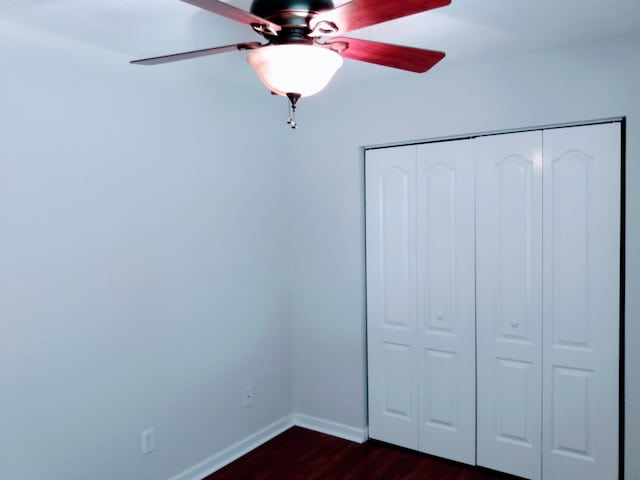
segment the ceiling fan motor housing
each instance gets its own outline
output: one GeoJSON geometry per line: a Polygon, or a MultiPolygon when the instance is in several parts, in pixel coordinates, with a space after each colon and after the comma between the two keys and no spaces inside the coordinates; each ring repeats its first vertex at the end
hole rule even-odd
{"type": "Polygon", "coordinates": [[[284,11],[296,11],[301,12],[314,13],[325,10],[330,10],[334,8],[334,3],[330,0],[253,0],[250,11],[253,14],[271,21],[272,17],[284,11]]]}
{"type": "Polygon", "coordinates": [[[330,0],[253,0],[250,10],[252,14],[270,21],[282,26],[282,30],[275,36],[254,27],[257,31],[265,36],[271,43],[276,44],[302,43],[307,44],[313,43],[313,41],[309,36],[310,31],[309,26],[309,21],[313,15],[321,11],[334,9],[334,3],[330,0]]]}

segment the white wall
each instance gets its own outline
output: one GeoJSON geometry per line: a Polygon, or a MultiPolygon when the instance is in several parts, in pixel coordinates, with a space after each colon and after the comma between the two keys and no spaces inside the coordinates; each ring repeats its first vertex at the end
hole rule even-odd
{"type": "Polygon", "coordinates": [[[122,57],[0,22],[0,386],[0,476],[13,479],[161,479],[170,477],[293,411],[361,428],[366,426],[363,159],[361,146],[624,115],[628,116],[627,311],[627,479],[640,480],[640,465],[633,453],[640,450],[640,353],[632,347],[640,342],[640,188],[640,38],[540,53],[517,59],[450,67],[444,64],[423,76],[404,74],[351,86],[338,83],[300,104],[300,130],[291,133],[282,126],[283,109],[260,89],[246,88],[241,96],[212,88],[210,81],[182,76],[179,69],[130,67],[122,57]],[[157,452],[140,457],[140,430],[156,427],[157,452]],[[240,405],[240,389],[247,383],[254,383],[257,402],[247,410],[240,405]]]}
{"type": "Polygon", "coordinates": [[[640,351],[636,348],[640,341],[640,95],[640,38],[636,37],[579,47],[536,53],[517,58],[450,67],[445,64],[422,76],[401,73],[389,78],[348,86],[336,83],[324,92],[322,101],[300,103],[302,127],[291,146],[289,166],[292,204],[290,208],[293,250],[291,262],[294,386],[295,411],[359,427],[366,426],[364,232],[363,175],[363,146],[569,122],[576,122],[618,116],[627,116],[627,171],[626,406],[626,479],[640,480],[640,351]],[[303,116],[305,106],[313,112],[303,116]]]}
{"type": "Polygon", "coordinates": [[[156,480],[171,477],[292,411],[288,295],[284,265],[286,252],[281,171],[282,150],[273,135],[282,131],[282,114],[264,90],[249,88],[242,98],[214,88],[213,82],[180,76],[180,69],[133,67],[124,58],[0,21],[0,354],[0,477],[13,480],[52,479],[156,480]],[[140,431],[155,427],[157,452],[140,456],[140,431]],[[256,403],[246,410],[241,405],[241,387],[253,383],[256,403]]]}

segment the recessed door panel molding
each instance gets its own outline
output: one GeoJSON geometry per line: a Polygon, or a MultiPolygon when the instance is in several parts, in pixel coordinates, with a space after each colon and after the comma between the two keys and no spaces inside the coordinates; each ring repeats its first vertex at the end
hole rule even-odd
{"type": "Polygon", "coordinates": [[[417,146],[417,289],[418,346],[422,354],[423,362],[419,371],[419,449],[424,452],[475,465],[475,341],[474,214],[475,208],[473,144],[468,141],[452,141],[417,146]]]}
{"type": "Polygon", "coordinates": [[[477,335],[477,464],[531,479],[541,478],[541,411],[542,257],[542,132],[536,131],[485,137],[476,140],[476,309],[477,335]]]}
{"type": "MultiPolygon", "coordinates": [[[[531,250],[531,239],[535,223],[536,207],[533,196],[535,168],[533,158],[528,159],[519,154],[511,154],[495,163],[497,201],[495,213],[496,242],[495,247],[498,253],[495,257],[498,261],[496,283],[496,312],[500,320],[497,325],[499,338],[504,341],[516,340],[532,344],[534,333],[530,329],[531,325],[530,310],[533,300],[530,284],[535,258],[531,250]]],[[[501,140],[510,140],[502,136],[501,140]]]]}
{"type": "Polygon", "coordinates": [[[409,284],[411,280],[410,263],[411,258],[409,233],[410,225],[410,183],[414,180],[410,172],[398,166],[390,166],[381,173],[379,180],[379,197],[381,245],[380,257],[382,297],[384,315],[382,319],[384,326],[405,329],[409,328],[411,301],[409,284]]]}
{"type": "Polygon", "coordinates": [[[593,181],[592,165],[595,159],[579,150],[570,150],[548,163],[551,175],[546,176],[549,181],[551,206],[550,211],[551,217],[548,232],[550,250],[549,254],[553,255],[549,280],[553,282],[550,299],[552,335],[553,345],[591,349],[593,328],[589,328],[588,301],[589,254],[591,241],[589,237],[590,222],[588,209],[590,185],[593,181]]]}
{"type": "Polygon", "coordinates": [[[495,407],[497,414],[496,432],[498,441],[527,448],[533,448],[539,440],[535,436],[539,430],[535,426],[536,409],[532,410],[529,398],[536,396],[539,392],[535,391],[537,384],[532,363],[498,358],[496,364],[497,379],[495,396],[497,403],[495,407]]]}
{"type": "Polygon", "coordinates": [[[419,197],[423,201],[421,213],[425,217],[419,224],[425,228],[424,232],[426,236],[420,244],[425,263],[420,265],[427,278],[422,283],[424,302],[423,328],[425,332],[455,335],[457,329],[454,322],[455,306],[455,256],[456,214],[455,210],[456,200],[456,170],[443,162],[431,164],[420,169],[421,181],[424,182],[419,190],[419,197]]]}
{"type": "Polygon", "coordinates": [[[425,349],[423,365],[421,370],[423,379],[427,385],[438,385],[440,388],[425,388],[422,400],[425,408],[421,421],[433,427],[451,432],[458,432],[458,422],[456,409],[457,399],[456,391],[458,366],[457,365],[456,353],[430,349],[425,349]]]}
{"type": "Polygon", "coordinates": [[[592,480],[607,478],[615,479],[618,475],[618,397],[620,253],[620,124],[613,123],[548,130],[544,131],[544,297],[543,387],[544,397],[543,475],[546,480],[577,478],[592,480]]]}
{"type": "Polygon", "coordinates": [[[416,181],[416,147],[402,147],[367,151],[366,193],[367,287],[369,386],[370,436],[413,449],[418,449],[418,408],[416,300],[416,257],[415,197],[416,181]]]}
{"type": "Polygon", "coordinates": [[[574,458],[579,458],[588,462],[593,462],[593,432],[588,431],[593,427],[589,404],[593,396],[592,389],[592,381],[593,371],[587,370],[557,367],[553,367],[550,393],[551,397],[549,415],[551,428],[550,437],[551,441],[550,448],[553,453],[574,458]]]}
{"type": "Polygon", "coordinates": [[[411,422],[412,414],[412,395],[411,376],[413,372],[412,363],[413,363],[411,347],[407,345],[401,345],[385,342],[383,342],[385,366],[384,371],[385,372],[383,389],[385,394],[383,414],[389,416],[397,416],[411,422]]]}

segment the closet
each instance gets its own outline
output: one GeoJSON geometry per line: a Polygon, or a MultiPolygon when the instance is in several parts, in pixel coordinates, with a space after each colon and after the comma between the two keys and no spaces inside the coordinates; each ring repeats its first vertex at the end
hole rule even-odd
{"type": "Polygon", "coordinates": [[[618,478],[619,396],[621,140],[620,123],[607,123],[366,150],[366,236],[369,421],[370,437],[465,463],[480,465],[526,478],[550,480],[618,478]]]}

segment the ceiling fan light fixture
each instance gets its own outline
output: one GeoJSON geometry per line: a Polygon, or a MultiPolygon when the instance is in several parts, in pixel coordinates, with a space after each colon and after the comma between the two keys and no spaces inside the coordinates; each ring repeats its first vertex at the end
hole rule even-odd
{"type": "Polygon", "coordinates": [[[322,90],[329,82],[343,63],[342,57],[336,52],[328,48],[312,45],[284,44],[282,45],[272,45],[250,51],[247,56],[247,60],[265,86],[273,92],[282,95],[290,93],[296,93],[303,97],[310,96],[322,90]]]}

